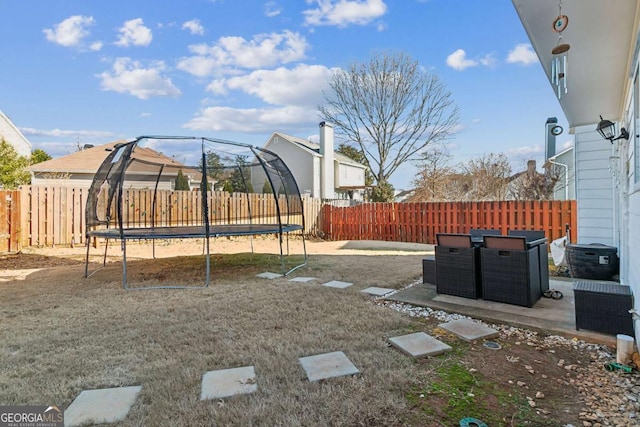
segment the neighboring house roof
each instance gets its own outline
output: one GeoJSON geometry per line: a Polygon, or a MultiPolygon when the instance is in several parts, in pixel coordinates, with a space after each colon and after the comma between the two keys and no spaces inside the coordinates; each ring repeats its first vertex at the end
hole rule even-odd
{"type": "Polygon", "coordinates": [[[4,113],[0,110],[0,137],[13,146],[20,155],[25,156],[30,156],[32,146],[30,142],[4,113]]]}
{"type": "Polygon", "coordinates": [[[575,148],[572,146],[568,148],[550,157],[549,156],[549,160],[555,160],[569,152],[573,150],[575,148]]]}
{"type": "Polygon", "coordinates": [[[401,190],[397,192],[394,196],[394,201],[399,202],[403,202],[411,198],[415,193],[415,189],[410,189],[412,190],[401,190]]]}
{"type": "MultiPolygon", "coordinates": [[[[320,145],[304,139],[288,135],[279,132],[275,132],[269,140],[269,141],[273,141],[273,136],[278,136],[285,140],[286,140],[293,144],[298,146],[308,152],[314,156],[321,156],[320,152],[320,145]]],[[[341,163],[356,167],[364,169],[368,168],[366,166],[334,150],[334,159],[341,163]]]]}
{"type": "MultiPolygon", "coordinates": [[[[127,142],[126,140],[118,140],[106,144],[89,148],[64,156],[53,159],[33,165],[29,169],[35,173],[96,173],[109,153],[116,144],[127,142]]],[[[183,164],[152,149],[139,146],[137,146],[133,155],[134,158],[149,161],[156,163],[161,163],[178,168],[184,168],[183,164]]]]}

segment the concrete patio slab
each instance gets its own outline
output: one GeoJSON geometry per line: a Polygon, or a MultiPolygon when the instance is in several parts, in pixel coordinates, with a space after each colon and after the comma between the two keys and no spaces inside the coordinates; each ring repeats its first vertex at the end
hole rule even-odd
{"type": "Polygon", "coordinates": [[[480,339],[487,339],[499,336],[499,331],[474,321],[467,319],[460,319],[441,324],[438,326],[456,335],[462,339],[471,342],[480,339]]]}
{"type": "Polygon", "coordinates": [[[321,284],[324,286],[342,289],[349,287],[353,285],[353,283],[346,282],[334,280],[321,284]]]}
{"type": "Polygon", "coordinates": [[[313,382],[325,379],[349,375],[359,374],[359,371],[342,351],[334,352],[299,358],[299,361],[308,377],[309,381],[313,382]]]}
{"type": "Polygon", "coordinates": [[[366,293],[373,296],[384,296],[396,291],[395,289],[388,288],[374,287],[370,287],[361,291],[361,292],[366,293]]]}
{"type": "Polygon", "coordinates": [[[129,387],[123,387],[82,391],[65,411],[64,415],[65,421],[65,426],[76,426],[88,424],[114,423],[125,420],[142,387],[140,386],[131,386],[129,387]]]}
{"type": "Polygon", "coordinates": [[[316,278],[312,277],[296,277],[291,279],[288,281],[295,282],[305,283],[316,280],[316,278]]]}
{"type": "Polygon", "coordinates": [[[564,296],[559,300],[547,298],[542,298],[531,308],[483,300],[477,300],[449,295],[437,294],[434,286],[426,284],[417,284],[384,298],[388,300],[460,314],[491,323],[504,324],[519,327],[532,328],[547,334],[557,334],[570,338],[576,337],[591,342],[615,346],[617,337],[586,330],[576,330],[575,319],[575,302],[573,290],[573,279],[555,278],[550,278],[550,289],[560,290],[564,296]]]}
{"type": "Polygon", "coordinates": [[[434,356],[444,353],[451,350],[450,346],[423,332],[416,333],[395,337],[389,338],[389,342],[395,347],[403,353],[409,356],[417,358],[421,357],[434,356]]]}
{"type": "Polygon", "coordinates": [[[269,272],[264,272],[257,275],[256,276],[256,277],[268,279],[273,279],[282,277],[282,274],[275,273],[269,272]]]}
{"type": "Polygon", "coordinates": [[[208,400],[225,398],[241,394],[247,394],[255,392],[258,388],[255,376],[254,366],[241,367],[221,370],[211,371],[204,374],[202,379],[201,394],[200,400],[208,400]]]}

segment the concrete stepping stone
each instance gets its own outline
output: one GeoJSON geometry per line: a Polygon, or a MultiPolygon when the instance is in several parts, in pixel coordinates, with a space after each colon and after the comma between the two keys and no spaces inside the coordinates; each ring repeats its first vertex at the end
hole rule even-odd
{"type": "Polygon", "coordinates": [[[416,333],[395,337],[389,338],[389,342],[395,347],[403,353],[409,356],[417,358],[421,357],[434,356],[447,352],[451,350],[450,346],[423,332],[416,333]]]}
{"type": "Polygon", "coordinates": [[[123,387],[82,391],[65,411],[64,416],[65,426],[77,426],[91,423],[92,424],[112,423],[125,420],[142,387],[140,386],[131,386],[129,387],[123,387]]]}
{"type": "Polygon", "coordinates": [[[378,296],[380,297],[396,291],[395,289],[388,288],[374,287],[370,287],[361,291],[361,292],[366,293],[373,296],[378,296]]]}
{"type": "Polygon", "coordinates": [[[312,277],[296,277],[289,280],[292,282],[297,282],[304,283],[316,280],[316,278],[312,277]]]}
{"type": "Polygon", "coordinates": [[[439,327],[451,332],[464,340],[471,342],[480,339],[486,339],[499,336],[499,331],[468,319],[459,319],[449,322],[440,324],[439,327]]]}
{"type": "Polygon", "coordinates": [[[257,275],[256,276],[256,277],[268,279],[274,279],[282,277],[282,274],[275,273],[269,272],[264,272],[257,275]]]}
{"type": "Polygon", "coordinates": [[[342,289],[349,287],[353,285],[353,283],[346,282],[334,280],[321,284],[324,286],[342,289]]]}
{"type": "Polygon", "coordinates": [[[359,371],[342,351],[334,352],[299,358],[299,361],[306,373],[309,381],[313,382],[325,379],[342,376],[358,374],[359,371]]]}
{"type": "Polygon", "coordinates": [[[241,394],[247,394],[255,392],[258,388],[255,376],[254,366],[248,366],[244,367],[234,368],[229,369],[210,371],[204,374],[202,379],[201,394],[200,400],[204,400],[219,399],[241,394]]]}

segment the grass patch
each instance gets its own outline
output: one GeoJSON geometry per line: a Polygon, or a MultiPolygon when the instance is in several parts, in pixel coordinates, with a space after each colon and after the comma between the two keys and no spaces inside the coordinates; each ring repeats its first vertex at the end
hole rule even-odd
{"type": "Polygon", "coordinates": [[[541,419],[529,405],[526,398],[511,390],[505,389],[498,384],[485,380],[483,376],[477,372],[470,372],[468,368],[452,358],[449,358],[434,370],[427,386],[419,387],[413,392],[407,396],[409,402],[417,408],[430,419],[436,421],[441,425],[459,425],[460,420],[467,417],[472,417],[483,421],[489,426],[551,426],[548,420],[541,419]],[[504,416],[510,413],[510,417],[504,416]]]}

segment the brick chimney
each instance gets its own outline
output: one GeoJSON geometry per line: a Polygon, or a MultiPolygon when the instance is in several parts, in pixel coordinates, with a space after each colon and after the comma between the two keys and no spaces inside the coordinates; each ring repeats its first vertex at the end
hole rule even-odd
{"type": "Polygon", "coordinates": [[[334,131],[332,123],[322,122],[320,124],[319,152],[321,156],[320,163],[320,196],[324,199],[330,199],[335,198],[334,152],[334,131]]]}

